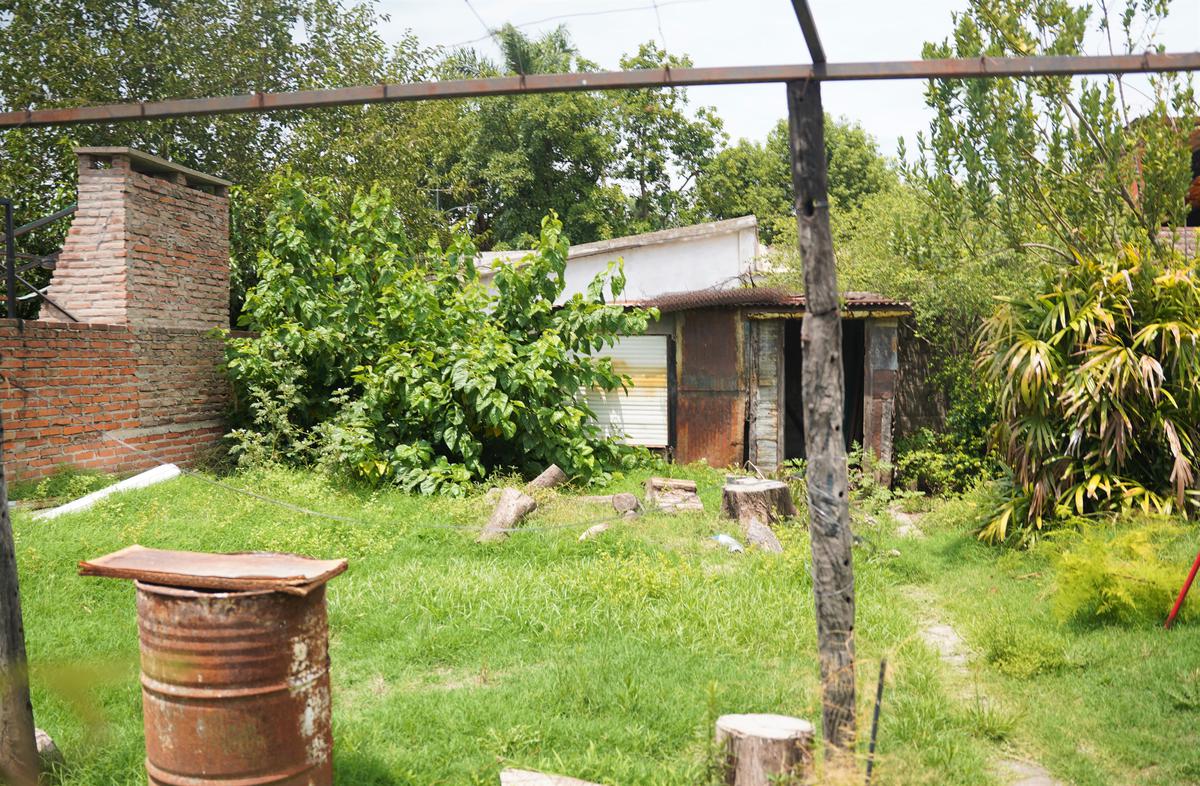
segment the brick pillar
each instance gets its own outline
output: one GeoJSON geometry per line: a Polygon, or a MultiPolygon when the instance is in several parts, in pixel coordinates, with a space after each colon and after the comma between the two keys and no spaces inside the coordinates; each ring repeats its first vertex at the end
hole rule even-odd
{"type": "MultiPolygon", "coordinates": [[[[78,208],[50,283],[49,297],[80,322],[124,324],[146,327],[199,328],[228,326],[229,258],[228,182],[129,148],[81,148],[76,151],[79,158],[78,208]]],[[[62,321],[70,318],[51,305],[43,304],[41,319],[62,321]]]]}
{"type": "MultiPolygon", "coordinates": [[[[893,430],[895,418],[895,393],[898,364],[898,319],[868,319],[865,326],[864,412],[863,431],[864,448],[871,450],[880,461],[890,464],[894,460],[893,439],[893,430]]],[[[888,470],[879,472],[878,481],[890,486],[893,474],[888,470]]]]}

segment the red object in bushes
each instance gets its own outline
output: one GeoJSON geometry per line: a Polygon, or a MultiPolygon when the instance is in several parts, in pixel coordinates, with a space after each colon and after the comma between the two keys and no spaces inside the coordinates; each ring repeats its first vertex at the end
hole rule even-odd
{"type": "Polygon", "coordinates": [[[1200,567],[1200,553],[1198,553],[1185,582],[1163,626],[1169,630],[1181,608],[1200,567]]]}

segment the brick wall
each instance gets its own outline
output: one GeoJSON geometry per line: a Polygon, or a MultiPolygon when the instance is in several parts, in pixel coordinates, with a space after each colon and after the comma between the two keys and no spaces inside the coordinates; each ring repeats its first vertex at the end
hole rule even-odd
{"type": "Polygon", "coordinates": [[[3,413],[5,470],[10,479],[37,479],[65,464],[114,472],[141,471],[162,462],[189,464],[218,445],[224,432],[231,388],[221,369],[222,344],[211,328],[228,326],[228,212],[223,181],[126,148],[81,148],[78,208],[50,285],[50,297],[79,322],[45,303],[41,321],[0,320],[0,405],[3,413]],[[138,448],[131,451],[110,436],[138,448]]]}
{"type": "Polygon", "coordinates": [[[188,464],[217,443],[224,432],[222,419],[228,407],[228,388],[217,368],[221,350],[220,341],[204,331],[42,321],[0,320],[0,349],[6,381],[0,388],[3,415],[6,474],[16,480],[43,477],[62,464],[120,472],[147,469],[162,460],[188,464]],[[152,455],[138,454],[105,437],[106,432],[152,455]]]}

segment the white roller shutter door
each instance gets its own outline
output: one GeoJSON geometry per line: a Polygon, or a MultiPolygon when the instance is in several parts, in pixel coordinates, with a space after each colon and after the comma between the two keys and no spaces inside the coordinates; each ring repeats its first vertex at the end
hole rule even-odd
{"type": "Polygon", "coordinates": [[[622,337],[614,346],[596,354],[612,358],[614,370],[631,378],[632,383],[627,392],[619,390],[607,393],[593,390],[585,398],[606,433],[629,444],[658,448],[668,447],[669,438],[669,399],[667,366],[668,356],[667,337],[660,335],[622,337]]]}

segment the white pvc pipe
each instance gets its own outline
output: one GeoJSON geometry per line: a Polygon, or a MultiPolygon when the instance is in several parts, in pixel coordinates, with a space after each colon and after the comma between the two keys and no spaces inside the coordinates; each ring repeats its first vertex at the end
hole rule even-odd
{"type": "Polygon", "coordinates": [[[65,514],[86,510],[102,499],[112,494],[147,487],[177,477],[182,473],[176,464],[164,464],[151,469],[111,485],[59,506],[39,512],[34,515],[34,519],[45,520],[52,519],[65,514]]]}

